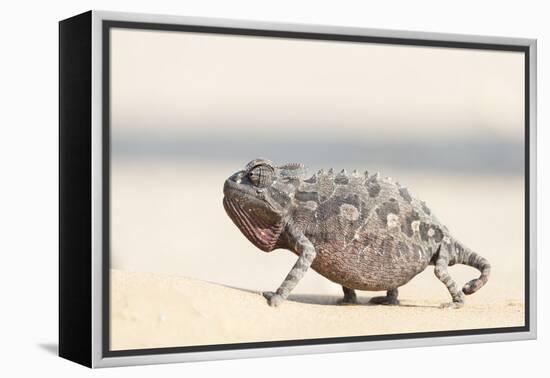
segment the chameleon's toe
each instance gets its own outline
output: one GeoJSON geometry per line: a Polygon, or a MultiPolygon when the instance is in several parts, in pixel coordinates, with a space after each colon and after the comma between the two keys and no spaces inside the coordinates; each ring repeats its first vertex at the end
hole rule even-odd
{"type": "Polygon", "coordinates": [[[464,302],[462,301],[457,301],[459,302],[454,302],[444,303],[440,305],[440,308],[445,309],[458,309],[463,307],[464,306],[464,302]]]}
{"type": "Polygon", "coordinates": [[[266,292],[262,292],[262,294],[265,298],[269,300],[270,298],[276,294],[275,292],[267,291],[266,292]]]}
{"type": "Polygon", "coordinates": [[[277,294],[274,292],[262,292],[263,296],[267,299],[268,304],[273,307],[276,307],[280,305],[284,300],[284,299],[281,295],[277,294]]]}
{"type": "Polygon", "coordinates": [[[374,297],[369,300],[370,305],[371,304],[384,305],[399,305],[400,303],[398,299],[393,297],[384,296],[380,296],[378,297],[374,297]]]}

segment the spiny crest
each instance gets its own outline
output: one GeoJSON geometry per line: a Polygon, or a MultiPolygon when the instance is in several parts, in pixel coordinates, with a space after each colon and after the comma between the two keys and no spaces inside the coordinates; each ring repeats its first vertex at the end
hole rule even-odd
{"type": "Polygon", "coordinates": [[[350,179],[350,183],[354,185],[362,185],[364,182],[365,178],[362,174],[361,175],[357,169],[354,169],[351,174],[350,179]]]}
{"type": "Polygon", "coordinates": [[[350,175],[345,169],[343,169],[335,175],[333,167],[328,170],[320,169],[308,180],[312,182],[319,178],[323,178],[331,180],[337,184],[346,184],[352,182],[361,184],[365,182],[369,179],[377,180],[380,176],[370,176],[367,170],[361,173],[355,168],[350,175]]]}
{"type": "Polygon", "coordinates": [[[306,168],[303,164],[299,163],[288,163],[277,167],[278,170],[281,177],[291,180],[292,179],[299,179],[304,177],[307,172],[306,168]]]}
{"type": "Polygon", "coordinates": [[[413,198],[411,193],[410,192],[407,187],[403,186],[398,182],[396,182],[396,184],[398,188],[398,190],[402,198],[406,200],[407,202],[411,203],[413,198]]]}
{"type": "Polygon", "coordinates": [[[335,183],[338,184],[348,184],[349,182],[349,178],[345,169],[342,169],[336,176],[334,180],[335,183]]]}
{"type": "Polygon", "coordinates": [[[288,163],[278,167],[279,169],[292,170],[299,169],[303,169],[305,166],[303,164],[299,163],[288,163]]]}
{"type": "Polygon", "coordinates": [[[374,182],[380,180],[380,176],[379,172],[376,172],[375,174],[369,177],[368,181],[374,182]]]}

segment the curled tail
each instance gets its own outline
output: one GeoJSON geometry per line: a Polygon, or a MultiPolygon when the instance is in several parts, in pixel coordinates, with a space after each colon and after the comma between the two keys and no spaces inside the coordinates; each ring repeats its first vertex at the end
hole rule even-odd
{"type": "Polygon", "coordinates": [[[470,266],[479,270],[482,274],[477,278],[472,280],[465,284],[462,289],[463,293],[467,295],[473,294],[486,284],[490,275],[491,267],[490,263],[483,257],[458,243],[455,244],[457,255],[456,262],[462,264],[470,266]]]}

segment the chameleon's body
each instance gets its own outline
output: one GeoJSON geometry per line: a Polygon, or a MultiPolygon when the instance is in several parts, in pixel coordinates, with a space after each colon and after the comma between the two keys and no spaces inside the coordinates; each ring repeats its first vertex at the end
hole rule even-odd
{"type": "Polygon", "coordinates": [[[256,159],[226,180],[224,187],[224,206],[228,214],[244,235],[257,247],[267,252],[280,248],[288,249],[298,255],[299,259],[276,293],[266,293],[269,303],[276,306],[285,299],[310,266],[324,277],[343,286],[345,303],[353,303],[357,299],[354,290],[387,291],[387,296],[374,298],[374,303],[397,304],[397,288],[405,284],[431,264],[435,266],[435,275],[446,285],[453,299],[451,307],[461,307],[464,294],[471,294],[486,283],[490,272],[490,265],[484,258],[474,253],[452,237],[446,227],[437,220],[425,203],[413,197],[408,189],[389,179],[374,175],[327,171],[320,171],[309,178],[305,178],[305,169],[299,163],[277,167],[265,159],[256,159]],[[469,282],[460,291],[447,272],[447,267],[457,263],[469,265],[481,270],[481,276],[469,282]]]}

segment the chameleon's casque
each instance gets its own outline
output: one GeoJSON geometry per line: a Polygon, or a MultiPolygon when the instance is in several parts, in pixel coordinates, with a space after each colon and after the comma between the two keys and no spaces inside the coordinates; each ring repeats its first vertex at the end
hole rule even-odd
{"type": "Polygon", "coordinates": [[[345,303],[356,302],[355,290],[387,291],[387,296],[374,298],[372,302],[384,304],[397,304],[397,288],[405,284],[429,265],[435,265],[435,274],[447,287],[453,300],[448,306],[459,307],[463,304],[465,294],[472,294],[487,282],[491,267],[487,260],[475,253],[453,238],[446,227],[440,223],[424,202],[415,198],[407,188],[387,178],[355,171],[348,175],[344,170],[336,174],[331,170],[317,172],[307,179],[305,167],[299,163],[276,166],[266,159],[255,159],[225,181],[223,207],[237,227],[256,247],[267,252],[280,248],[288,249],[300,257],[280,287],[273,293],[265,293],[270,304],[275,306],[282,302],[310,267],[328,279],[343,286],[345,303]],[[457,263],[469,265],[481,271],[480,277],[469,282],[460,291],[448,273],[447,267],[457,263]]]}

